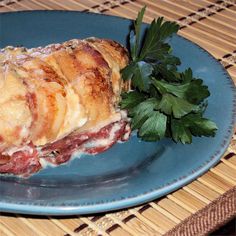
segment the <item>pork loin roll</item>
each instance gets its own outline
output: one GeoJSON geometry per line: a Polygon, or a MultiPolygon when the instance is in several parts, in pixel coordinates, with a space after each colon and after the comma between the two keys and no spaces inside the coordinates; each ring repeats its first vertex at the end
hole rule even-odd
{"type": "Polygon", "coordinates": [[[1,50],[0,57],[0,173],[8,173],[17,175],[28,176],[44,167],[46,163],[58,165],[69,160],[74,152],[95,154],[104,151],[119,140],[125,140],[129,138],[130,129],[125,112],[119,109],[120,96],[122,89],[127,88],[121,78],[120,70],[128,64],[129,60],[127,50],[115,41],[93,38],[82,40],[71,40],[61,44],[52,44],[45,47],[32,48],[32,49],[9,47],[1,50]]]}

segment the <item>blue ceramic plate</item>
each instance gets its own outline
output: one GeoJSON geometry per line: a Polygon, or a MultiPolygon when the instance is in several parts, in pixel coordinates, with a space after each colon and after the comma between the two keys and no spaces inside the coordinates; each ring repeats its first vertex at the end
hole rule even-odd
{"type": "MultiPolygon", "coordinates": [[[[201,48],[179,36],[174,36],[170,42],[174,49],[174,54],[181,58],[182,68],[191,67],[195,76],[201,77],[209,87],[211,94],[206,115],[217,123],[219,129],[215,138],[194,138],[191,145],[176,144],[168,139],[155,143],[140,142],[134,134],[128,142],[121,144],[117,144],[107,151],[96,156],[83,156],[57,168],[48,168],[28,179],[18,179],[10,176],[0,177],[0,211],[20,213],[61,215],[94,213],[119,209],[136,205],[155,199],[175,190],[195,179],[217,163],[229,144],[234,124],[235,104],[235,88],[228,74],[214,58],[201,48]]],[[[52,11],[35,11],[33,12],[24,12],[0,14],[1,32],[0,47],[11,45],[15,46],[22,45],[28,47],[42,46],[52,43],[56,43],[75,38],[84,38],[92,36],[113,39],[125,45],[131,21],[122,18],[93,14],[88,14],[76,12],[52,11]]]]}

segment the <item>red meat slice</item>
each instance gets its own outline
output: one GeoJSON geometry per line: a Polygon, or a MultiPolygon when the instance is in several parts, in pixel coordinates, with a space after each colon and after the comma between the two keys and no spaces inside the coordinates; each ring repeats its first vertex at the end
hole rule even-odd
{"type": "Polygon", "coordinates": [[[0,173],[5,173],[24,176],[22,177],[27,177],[43,168],[40,162],[43,158],[47,162],[52,164],[57,165],[68,162],[71,158],[72,154],[76,151],[83,153],[92,154],[97,154],[103,152],[109,148],[118,141],[126,141],[129,137],[131,131],[129,126],[126,121],[119,121],[106,126],[96,132],[92,132],[79,134],[73,133],[60,140],[42,147],[41,150],[37,151],[36,147],[31,144],[25,148],[20,149],[12,154],[11,156],[0,155],[0,173]]]}

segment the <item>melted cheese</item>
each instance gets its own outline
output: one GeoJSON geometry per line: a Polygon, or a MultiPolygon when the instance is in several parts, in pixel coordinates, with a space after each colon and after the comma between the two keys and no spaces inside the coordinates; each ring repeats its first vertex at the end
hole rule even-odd
{"type": "Polygon", "coordinates": [[[66,100],[67,108],[66,113],[64,118],[64,122],[61,128],[57,137],[57,139],[59,139],[65,136],[75,130],[81,127],[87,122],[88,118],[86,114],[85,108],[80,104],[80,100],[78,95],[76,94],[71,86],[67,86],[66,91],[66,100]]]}
{"type": "Polygon", "coordinates": [[[121,128],[119,123],[117,123],[113,125],[111,131],[110,129],[109,136],[106,138],[102,138],[94,140],[96,141],[91,141],[85,144],[85,148],[93,148],[107,146],[111,144],[113,141],[114,143],[115,136],[117,131],[121,130],[119,129],[121,128]]]}
{"type": "MultiPolygon", "coordinates": [[[[10,47],[0,52],[0,137],[2,140],[0,144],[0,150],[7,150],[11,147],[31,142],[36,146],[40,146],[57,141],[74,131],[79,133],[90,132],[95,132],[107,125],[120,120],[122,116],[121,111],[116,110],[120,95],[121,89],[121,77],[119,72],[128,62],[128,57],[121,45],[111,41],[93,39],[93,41],[72,40],[58,45],[50,45],[44,48],[27,49],[10,47]]],[[[112,132],[110,139],[101,141],[94,145],[104,145],[112,141],[113,135],[112,132]]]]}

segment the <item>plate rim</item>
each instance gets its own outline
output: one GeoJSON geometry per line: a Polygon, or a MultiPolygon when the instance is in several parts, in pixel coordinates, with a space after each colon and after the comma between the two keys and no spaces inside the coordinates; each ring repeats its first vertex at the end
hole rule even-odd
{"type": "MultiPolygon", "coordinates": [[[[228,72],[218,60],[209,52],[194,42],[180,35],[176,35],[176,37],[188,42],[192,44],[209,57],[209,59],[220,69],[220,73],[224,75],[223,79],[228,81],[233,96],[231,113],[232,117],[227,129],[225,132],[228,136],[221,140],[221,144],[217,150],[215,150],[213,155],[206,161],[186,175],[182,176],[175,180],[162,186],[134,196],[127,196],[124,198],[94,203],[84,204],[73,203],[51,204],[34,202],[30,204],[20,201],[2,201],[0,198],[0,211],[5,212],[20,213],[38,215],[48,214],[49,215],[61,215],[84,214],[88,214],[102,212],[107,212],[134,206],[139,205],[158,198],[176,190],[177,189],[182,187],[197,178],[219,162],[221,157],[229,145],[233,135],[236,118],[236,91],[234,83],[228,72]]],[[[121,19],[132,22],[132,19],[117,16],[79,11],[55,10],[37,10],[33,11],[29,10],[24,11],[12,12],[6,12],[0,13],[2,15],[31,14],[35,12],[40,12],[49,13],[56,12],[80,14],[94,15],[102,17],[121,19]]],[[[145,23],[143,24],[147,25],[149,24],[145,23]]]]}

